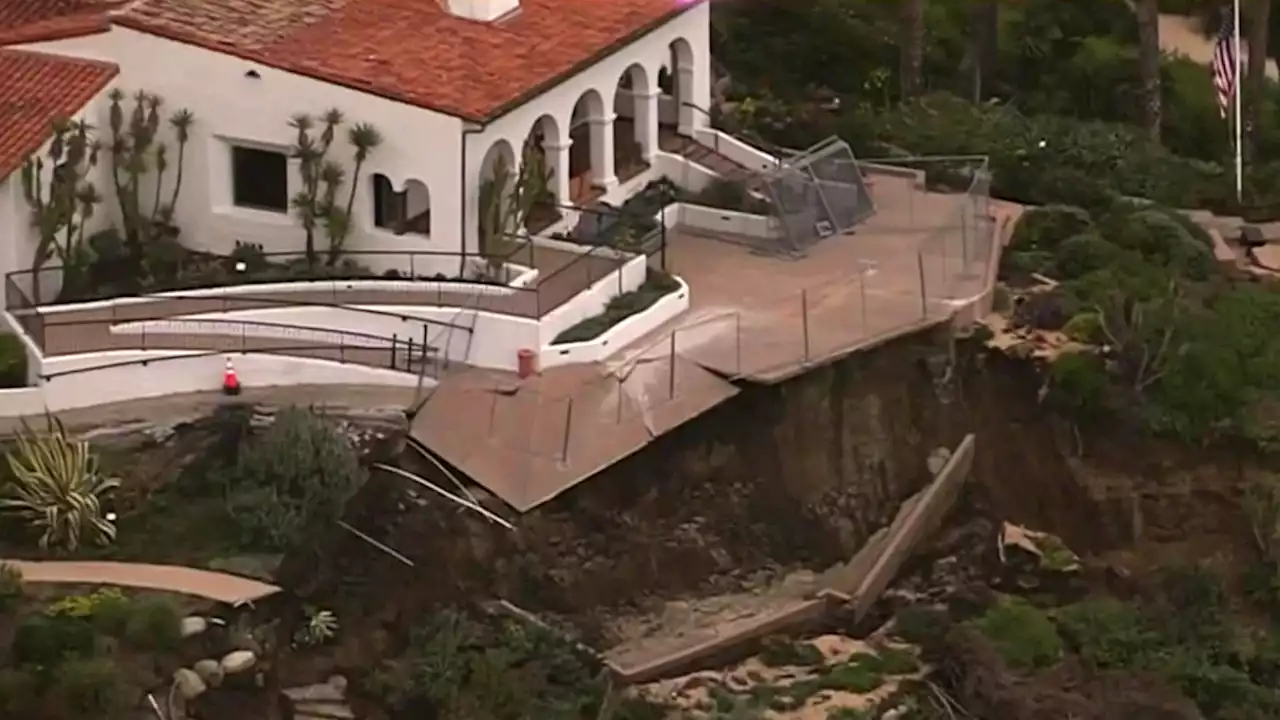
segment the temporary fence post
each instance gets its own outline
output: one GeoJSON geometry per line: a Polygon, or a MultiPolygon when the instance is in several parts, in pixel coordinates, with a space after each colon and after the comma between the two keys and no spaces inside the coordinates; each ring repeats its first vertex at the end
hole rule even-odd
{"type": "MultiPolygon", "coordinates": [[[[426,359],[429,355],[428,342],[428,326],[425,322],[423,325],[423,334],[420,349],[423,360],[422,366],[417,373],[417,381],[415,387],[415,407],[421,395],[424,377],[426,370],[426,359]]],[[[413,358],[412,351],[406,363],[411,369],[413,358]]]]}
{"type": "Polygon", "coordinates": [[[339,337],[339,345],[340,363],[346,363],[345,352],[345,337],[341,335],[339,337]]]}
{"type": "Polygon", "coordinates": [[[491,392],[490,395],[492,401],[489,412],[488,433],[488,437],[492,438],[495,430],[499,394],[496,392],[491,392]]]}
{"type": "Polygon", "coordinates": [[[413,279],[417,277],[415,260],[416,254],[410,252],[409,259],[409,279],[413,279]]]}
{"type": "Polygon", "coordinates": [[[397,365],[398,335],[394,333],[391,339],[390,352],[390,368],[393,370],[398,370],[397,365]]]}
{"type": "Polygon", "coordinates": [[[735,374],[740,375],[743,373],[742,362],[742,342],[741,313],[736,311],[734,315],[735,323],[735,374]]]}
{"type": "Polygon", "coordinates": [[[572,421],[573,407],[573,398],[569,398],[567,402],[564,431],[563,435],[561,457],[562,462],[568,462],[568,453],[572,421]]]}
{"type": "Polygon", "coordinates": [[[803,289],[801,293],[803,345],[803,360],[807,363],[810,358],[810,331],[809,326],[808,303],[807,289],[803,289]]]}
{"type": "Polygon", "coordinates": [[[918,272],[921,302],[922,318],[927,318],[928,314],[928,309],[927,290],[925,276],[925,268],[923,252],[919,250],[917,254],[918,264],[918,272]]]}
{"type": "Polygon", "coordinates": [[[674,398],[676,383],[676,345],[678,329],[672,331],[670,337],[669,360],[669,380],[668,384],[669,398],[674,398]]]}
{"type": "Polygon", "coordinates": [[[867,305],[866,283],[869,271],[865,268],[861,268],[859,274],[859,287],[860,303],[861,325],[862,332],[869,333],[867,305]]]}
{"type": "Polygon", "coordinates": [[[616,418],[616,424],[621,424],[623,416],[623,399],[624,391],[623,387],[624,381],[621,376],[615,376],[616,386],[615,390],[617,399],[616,418]]]}

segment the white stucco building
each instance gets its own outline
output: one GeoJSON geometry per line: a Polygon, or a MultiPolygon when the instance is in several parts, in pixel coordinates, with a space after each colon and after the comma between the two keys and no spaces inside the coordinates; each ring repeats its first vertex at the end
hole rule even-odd
{"type": "MultiPolygon", "coordinates": [[[[186,246],[225,254],[238,242],[259,243],[268,252],[300,252],[304,236],[289,200],[301,189],[290,117],[339,110],[349,126],[370,123],[384,139],[363,165],[356,186],[347,252],[376,269],[398,265],[393,256],[358,258],[361,252],[477,253],[481,178],[499,156],[514,164],[528,138],[544,151],[556,200],[565,206],[605,192],[648,167],[659,144],[659,123],[689,136],[704,125],[711,92],[708,5],[704,0],[275,0],[247,3],[228,0],[135,0],[131,2],[0,0],[0,45],[6,46],[4,76],[0,81],[0,120],[7,105],[27,106],[21,128],[6,121],[0,132],[0,224],[5,240],[0,271],[28,268],[34,238],[15,172],[46,141],[52,116],[83,116],[101,131],[109,126],[108,90],[154,93],[163,99],[162,115],[183,107],[194,114],[175,217],[186,246]],[[78,72],[93,76],[69,93],[66,79],[78,72]]],[[[341,131],[330,157],[352,171],[352,152],[341,131]]],[[[112,202],[103,202],[100,222],[111,221],[112,202]]],[[[98,186],[108,192],[112,182],[105,176],[98,186]]]]}

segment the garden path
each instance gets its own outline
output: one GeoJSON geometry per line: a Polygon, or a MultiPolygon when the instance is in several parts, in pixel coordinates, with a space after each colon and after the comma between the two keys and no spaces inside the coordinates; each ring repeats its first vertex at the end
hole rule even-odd
{"type": "Polygon", "coordinates": [[[220,572],[179,566],[101,561],[40,561],[8,560],[0,558],[0,563],[19,569],[26,583],[101,584],[174,592],[234,605],[256,601],[279,592],[280,588],[252,579],[220,572]]]}

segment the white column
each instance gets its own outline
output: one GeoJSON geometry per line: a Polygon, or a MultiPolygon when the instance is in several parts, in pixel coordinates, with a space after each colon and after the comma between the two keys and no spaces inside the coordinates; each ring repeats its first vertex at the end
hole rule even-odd
{"type": "Polygon", "coordinates": [[[551,189],[559,204],[563,205],[571,203],[570,190],[570,150],[573,141],[567,138],[561,141],[546,137],[543,142],[543,148],[546,156],[548,168],[552,172],[551,189]]]}
{"type": "Polygon", "coordinates": [[[646,163],[651,163],[654,155],[659,148],[659,115],[658,100],[661,94],[660,90],[655,90],[648,92],[637,92],[633,94],[633,117],[635,140],[640,147],[642,157],[646,163]]]}
{"type": "Polygon", "coordinates": [[[589,118],[591,138],[591,155],[592,185],[608,190],[618,184],[615,168],[614,147],[614,121],[617,116],[612,113],[606,113],[602,116],[589,118]]]}
{"type": "Polygon", "coordinates": [[[695,128],[700,124],[698,120],[700,112],[695,106],[695,78],[694,67],[678,67],[674,77],[675,85],[673,94],[678,105],[678,131],[681,135],[693,136],[695,128]]]}

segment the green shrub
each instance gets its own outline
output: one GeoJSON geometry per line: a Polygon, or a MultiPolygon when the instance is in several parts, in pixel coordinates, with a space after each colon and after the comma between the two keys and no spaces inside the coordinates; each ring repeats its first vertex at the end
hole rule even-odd
{"type": "Polygon", "coordinates": [[[1072,317],[1062,329],[1063,333],[1070,339],[1080,343],[1095,344],[1103,342],[1104,338],[1101,325],[1100,315],[1096,311],[1092,312],[1081,312],[1072,317]]]}
{"type": "Polygon", "coordinates": [[[364,476],[357,452],[335,422],[312,410],[297,407],[283,409],[261,436],[251,439],[226,480],[227,505],[232,520],[240,526],[243,546],[264,550],[283,551],[314,540],[317,532],[327,532],[341,516],[346,501],[361,485],[364,476]]]}
{"type": "Polygon", "coordinates": [[[1098,418],[1109,410],[1110,383],[1103,360],[1091,352],[1064,352],[1055,359],[1049,368],[1049,398],[1054,405],[1067,412],[1088,418],[1098,418]]]}
{"type": "Polygon", "coordinates": [[[1002,599],[972,622],[974,628],[990,641],[1007,665],[1014,670],[1031,671],[1047,667],[1057,663],[1063,655],[1063,644],[1053,623],[1047,615],[1023,599],[1010,597],[1002,599]]]}
{"type": "Polygon", "coordinates": [[[681,285],[674,277],[660,270],[650,268],[645,281],[638,290],[621,294],[612,298],[602,313],[585,319],[561,332],[553,341],[553,345],[587,341],[597,337],[624,320],[646,310],[663,297],[679,289],[681,285]]]}
{"type": "Polygon", "coordinates": [[[893,634],[907,643],[920,646],[941,641],[946,635],[953,624],[947,611],[941,608],[922,604],[908,606],[898,610],[894,617],[893,634]]]}
{"type": "Polygon", "coordinates": [[[17,335],[0,333],[0,388],[15,388],[28,386],[28,357],[26,348],[17,335]]]}
{"type": "Polygon", "coordinates": [[[57,694],[67,709],[74,713],[82,713],[95,717],[111,717],[130,708],[135,700],[133,691],[124,680],[122,672],[112,658],[102,657],[98,658],[79,658],[70,660],[59,667],[54,680],[57,694]]]}
{"type": "Polygon", "coordinates": [[[0,668],[0,717],[17,719],[37,717],[37,710],[40,688],[39,678],[31,671],[18,668],[0,668]]]}
{"type": "Polygon", "coordinates": [[[1110,267],[1121,254],[1121,249],[1095,232],[1087,232],[1067,238],[1060,243],[1055,252],[1052,275],[1059,280],[1071,280],[1095,271],[1110,267]]]}
{"type": "Polygon", "coordinates": [[[759,657],[760,661],[767,666],[772,667],[821,665],[824,660],[824,655],[819,648],[810,643],[804,642],[795,642],[787,638],[774,636],[765,639],[759,657]]]}
{"type": "Polygon", "coordinates": [[[1061,634],[1082,659],[1100,669],[1138,669],[1150,667],[1159,649],[1159,636],[1148,627],[1147,618],[1139,608],[1112,598],[1101,598],[1087,600],[1060,608],[1054,614],[1061,634]]]}
{"type": "Polygon", "coordinates": [[[1056,254],[1058,247],[1063,241],[1087,232],[1091,229],[1092,223],[1089,212],[1080,208],[1061,205],[1049,205],[1030,209],[1021,215],[1015,227],[1008,247],[1008,251],[1021,252],[1038,251],[1056,254]]]}
{"type": "Polygon", "coordinates": [[[876,657],[875,665],[880,672],[886,675],[905,675],[917,672],[920,668],[920,662],[914,653],[907,649],[894,647],[887,647],[880,650],[876,657]]]}
{"type": "Polygon", "coordinates": [[[95,646],[94,630],[86,619],[63,615],[51,615],[42,613],[26,617],[17,627],[12,647],[15,662],[21,666],[52,667],[69,658],[92,656],[95,646]]]}
{"type": "Polygon", "coordinates": [[[18,568],[12,565],[0,563],[0,612],[9,612],[20,606],[25,594],[22,573],[18,568]]]}
{"type": "Polygon", "coordinates": [[[155,597],[141,600],[133,604],[124,626],[124,637],[129,644],[137,648],[161,651],[173,650],[181,641],[181,615],[175,604],[164,598],[155,597]]]}
{"type": "Polygon", "coordinates": [[[1196,280],[1205,280],[1213,274],[1217,266],[1211,247],[1188,231],[1184,224],[1176,220],[1165,210],[1150,208],[1129,213],[1116,223],[1116,229],[1107,236],[1119,246],[1137,251],[1145,260],[1168,269],[1181,276],[1196,280]]]}
{"type": "Polygon", "coordinates": [[[841,690],[856,693],[867,693],[875,690],[884,684],[883,673],[875,656],[867,655],[855,655],[847,662],[837,665],[821,678],[821,689],[841,690]]]}

